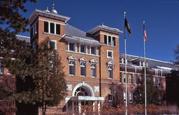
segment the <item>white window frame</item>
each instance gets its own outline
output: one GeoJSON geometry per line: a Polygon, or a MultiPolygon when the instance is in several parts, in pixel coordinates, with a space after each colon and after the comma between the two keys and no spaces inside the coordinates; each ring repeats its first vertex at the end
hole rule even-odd
{"type": "Polygon", "coordinates": [[[80,75],[84,77],[87,75],[87,68],[86,61],[80,61],[80,70],[80,75]],[[82,74],[81,70],[82,71],[81,69],[82,67],[85,68],[85,75],[82,75],[81,72],[82,74]],[[83,64],[84,64],[84,65],[83,66],[83,64]]]}
{"type": "Polygon", "coordinates": [[[110,46],[112,46],[112,36],[108,35],[107,38],[107,44],[110,46]],[[109,40],[111,40],[111,43],[109,45],[109,40]]]}
{"type": "Polygon", "coordinates": [[[107,58],[113,59],[113,50],[107,50],[107,58]],[[108,54],[110,51],[112,53],[112,57],[109,57],[108,54]]]}
{"type": "Polygon", "coordinates": [[[95,76],[94,76],[90,73],[93,78],[95,78],[97,75],[97,63],[91,62],[90,66],[90,70],[92,73],[92,69],[95,69],[95,76]]]}
{"type": "Polygon", "coordinates": [[[83,45],[85,49],[85,52],[81,52],[81,45],[83,44],[80,44],[79,47],[79,52],[85,54],[87,54],[87,46],[85,45],[83,45]]]}
{"type": "Polygon", "coordinates": [[[48,22],[48,32],[44,32],[46,33],[55,35],[59,35],[60,34],[56,34],[56,26],[57,24],[62,25],[59,23],[45,20],[42,21],[44,22],[48,22]],[[51,33],[50,24],[51,23],[55,24],[54,25],[54,33],[51,33]]]}
{"type": "Polygon", "coordinates": [[[90,54],[93,55],[97,55],[97,48],[94,46],[90,46],[90,54]],[[95,53],[96,54],[92,54],[92,47],[94,47],[95,53]]]}
{"type": "Polygon", "coordinates": [[[70,43],[72,43],[74,42],[68,42],[68,51],[72,52],[76,52],[77,50],[77,45],[78,44],[74,43],[74,46],[75,51],[70,50],[70,43]]]}
{"type": "Polygon", "coordinates": [[[55,40],[49,40],[50,43],[50,41],[55,43],[55,48],[53,49],[57,50],[57,41],[55,40]]]}
{"type": "Polygon", "coordinates": [[[75,60],[69,59],[68,62],[68,68],[69,68],[68,72],[70,76],[74,76],[76,73],[76,65],[75,60]],[[74,66],[74,70],[75,68],[74,73],[75,74],[71,74],[70,71],[70,66],[74,66]],[[74,63],[75,64],[70,64],[70,61],[73,61],[74,63]]]}

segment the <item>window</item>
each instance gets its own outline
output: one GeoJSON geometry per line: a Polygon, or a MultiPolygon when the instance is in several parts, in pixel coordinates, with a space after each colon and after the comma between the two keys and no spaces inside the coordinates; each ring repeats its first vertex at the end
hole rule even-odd
{"type": "Polygon", "coordinates": [[[112,69],[108,69],[108,74],[109,78],[113,78],[113,70],[112,69]]]}
{"type": "Polygon", "coordinates": [[[85,45],[81,45],[80,48],[80,52],[82,53],[86,53],[86,50],[85,45]]]}
{"type": "Polygon", "coordinates": [[[112,45],[115,46],[116,44],[115,39],[117,38],[113,37],[112,38],[112,45]]]}
{"type": "Polygon", "coordinates": [[[4,71],[2,64],[0,62],[0,75],[3,75],[4,71]]]}
{"type": "Polygon", "coordinates": [[[33,35],[33,27],[31,27],[30,32],[30,36],[32,39],[33,35]]]}
{"type": "Polygon", "coordinates": [[[112,43],[111,36],[108,36],[108,45],[112,45],[112,43]]]}
{"type": "Polygon", "coordinates": [[[113,78],[113,66],[112,65],[108,65],[108,74],[109,78],[113,78]]]}
{"type": "Polygon", "coordinates": [[[54,34],[54,23],[50,23],[50,33],[54,34]]]}
{"type": "Polygon", "coordinates": [[[75,60],[69,60],[69,74],[71,75],[75,75],[75,60]]]}
{"type": "Polygon", "coordinates": [[[60,24],[56,24],[56,34],[60,35],[60,24]]]}
{"type": "Polygon", "coordinates": [[[58,24],[51,22],[44,21],[44,32],[53,34],[57,34],[60,35],[60,24],[58,24]]]}
{"type": "Polygon", "coordinates": [[[107,58],[113,58],[113,51],[109,50],[107,50],[107,58]]]}
{"type": "Polygon", "coordinates": [[[104,44],[112,46],[115,46],[116,44],[116,38],[111,36],[104,35],[104,44]]]}
{"type": "Polygon", "coordinates": [[[128,74],[128,83],[132,83],[132,75],[130,74],[128,74]]]}
{"type": "Polygon", "coordinates": [[[129,92],[129,102],[132,103],[133,101],[133,96],[132,92],[129,92]]]}
{"type": "Polygon", "coordinates": [[[96,63],[91,63],[91,76],[96,77],[96,63]]]}
{"type": "Polygon", "coordinates": [[[68,46],[69,49],[67,50],[71,51],[75,51],[75,43],[69,43],[69,48],[68,46]]]}
{"type": "Polygon", "coordinates": [[[52,49],[57,49],[56,42],[55,40],[50,40],[49,43],[49,47],[52,49]]]}
{"type": "Polygon", "coordinates": [[[120,82],[122,82],[123,73],[121,71],[120,74],[120,82]]]}
{"type": "Polygon", "coordinates": [[[84,61],[80,61],[80,66],[81,72],[80,72],[82,76],[86,76],[86,62],[84,61]]]}
{"type": "Polygon", "coordinates": [[[107,37],[108,36],[104,35],[104,44],[107,44],[107,37]]]}
{"type": "Polygon", "coordinates": [[[48,22],[45,21],[44,24],[44,32],[48,32],[47,33],[49,32],[49,27],[48,22]]]}
{"type": "Polygon", "coordinates": [[[95,47],[91,47],[91,54],[97,55],[96,54],[96,48],[95,47]]]}

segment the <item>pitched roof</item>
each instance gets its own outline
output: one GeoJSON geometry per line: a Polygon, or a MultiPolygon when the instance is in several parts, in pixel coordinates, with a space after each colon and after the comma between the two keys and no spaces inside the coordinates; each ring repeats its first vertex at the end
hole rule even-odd
{"type": "Polygon", "coordinates": [[[95,39],[86,35],[86,32],[83,31],[71,25],[67,24],[65,26],[65,37],[63,37],[67,40],[71,42],[77,42],[83,44],[94,46],[99,46],[100,42],[95,39]]]}
{"type": "Polygon", "coordinates": [[[81,37],[82,38],[92,40],[96,40],[94,38],[86,36],[86,32],[83,31],[69,24],[66,24],[65,27],[65,34],[71,36],[81,37]]]}
{"type": "MultiPolygon", "coordinates": [[[[148,65],[148,67],[153,68],[167,69],[171,69],[175,68],[174,64],[171,62],[159,60],[154,59],[150,58],[146,58],[148,65]]],[[[127,54],[127,58],[129,62],[139,61],[143,61],[144,60],[143,57],[139,56],[138,56],[127,54]]],[[[120,55],[120,59],[122,56],[124,59],[124,54],[121,53],[120,55]]]]}
{"type": "Polygon", "coordinates": [[[70,21],[70,17],[65,16],[55,13],[51,12],[47,10],[40,10],[36,9],[32,14],[29,19],[31,23],[32,22],[33,22],[37,16],[42,16],[55,19],[64,21],[66,23],[69,19],[70,21]]]}
{"type": "Polygon", "coordinates": [[[88,33],[93,34],[99,31],[104,31],[116,34],[122,33],[122,31],[116,28],[110,27],[103,24],[101,25],[99,25],[95,27],[89,31],[88,32],[88,33]]]}

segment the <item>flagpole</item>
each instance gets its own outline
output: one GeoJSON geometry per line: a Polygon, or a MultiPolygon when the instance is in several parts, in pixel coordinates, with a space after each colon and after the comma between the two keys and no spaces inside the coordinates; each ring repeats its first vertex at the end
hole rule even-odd
{"type": "MultiPolygon", "coordinates": [[[[145,94],[145,115],[147,115],[147,86],[146,79],[147,81],[146,76],[146,37],[145,39],[146,35],[144,35],[144,80],[145,94]]],[[[143,31],[147,31],[145,29],[145,21],[143,21],[143,27],[144,25],[143,30],[143,31]]],[[[144,34],[146,34],[145,32],[144,34]]]]}
{"type": "MultiPolygon", "coordinates": [[[[127,79],[124,81],[126,81],[125,85],[125,89],[126,95],[125,94],[126,98],[125,107],[126,111],[125,109],[125,115],[128,115],[128,86],[127,88],[128,84],[127,73],[127,48],[126,50],[127,44],[126,34],[125,23],[124,26],[124,50],[125,50],[124,54],[125,58],[124,56],[125,60],[125,72],[124,76],[125,74],[124,78],[127,79]]],[[[126,17],[126,12],[124,10],[124,21],[126,17]]]]}

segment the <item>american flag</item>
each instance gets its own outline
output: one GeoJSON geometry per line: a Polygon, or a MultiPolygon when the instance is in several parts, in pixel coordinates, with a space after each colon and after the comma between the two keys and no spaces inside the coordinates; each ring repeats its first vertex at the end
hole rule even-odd
{"type": "Polygon", "coordinates": [[[144,41],[147,41],[147,32],[148,31],[144,30],[144,41]]]}
{"type": "Polygon", "coordinates": [[[145,43],[147,40],[147,31],[146,30],[145,21],[143,22],[143,26],[144,38],[145,43]]]}

